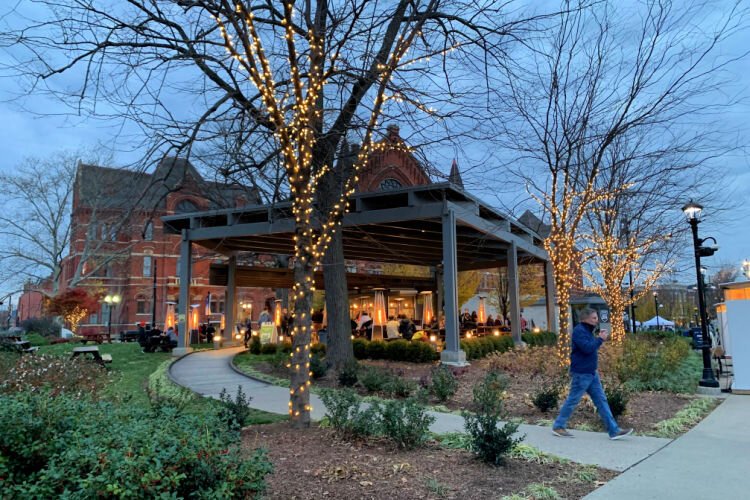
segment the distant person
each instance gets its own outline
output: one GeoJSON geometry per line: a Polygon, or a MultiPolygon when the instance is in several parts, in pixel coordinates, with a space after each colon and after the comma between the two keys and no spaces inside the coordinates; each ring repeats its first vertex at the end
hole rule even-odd
{"type": "Polygon", "coordinates": [[[268,306],[265,306],[262,312],[260,313],[259,318],[259,322],[260,324],[272,322],[273,320],[268,306]]]}
{"type": "Polygon", "coordinates": [[[598,325],[598,313],[595,309],[585,308],[580,315],[581,321],[574,329],[572,335],[572,348],[570,356],[570,367],[571,383],[569,394],[562,407],[558,416],[554,422],[552,431],[555,436],[564,437],[574,437],[566,429],[567,422],[584,394],[588,393],[608,431],[610,439],[618,440],[632,433],[633,428],[621,429],[612,415],[597,369],[598,361],[598,350],[610,334],[607,330],[601,330],[596,337],[594,333],[598,325]]]}
{"type": "Polygon", "coordinates": [[[360,330],[364,328],[366,323],[371,322],[372,322],[372,319],[367,312],[363,311],[359,318],[357,326],[357,330],[358,328],[360,330]]]}
{"type": "Polygon", "coordinates": [[[178,343],[177,333],[176,333],[174,328],[170,326],[167,330],[166,333],[166,339],[170,348],[174,348],[177,347],[178,343]]]}
{"type": "Polygon", "coordinates": [[[390,339],[395,338],[400,338],[399,329],[399,321],[392,314],[386,324],[386,338],[390,339]]]}
{"type": "Polygon", "coordinates": [[[494,325],[494,320],[492,315],[488,315],[488,316],[485,323],[487,325],[485,326],[490,326],[494,325]]]}

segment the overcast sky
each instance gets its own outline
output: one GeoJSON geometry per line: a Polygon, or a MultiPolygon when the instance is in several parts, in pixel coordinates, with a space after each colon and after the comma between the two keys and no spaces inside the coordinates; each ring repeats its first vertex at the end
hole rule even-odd
{"type": "MultiPolygon", "coordinates": [[[[116,122],[105,122],[71,116],[57,103],[47,98],[28,94],[26,83],[3,72],[2,68],[12,62],[11,55],[0,50],[0,135],[2,143],[2,156],[0,160],[0,172],[10,172],[24,158],[30,156],[46,156],[60,150],[74,150],[97,147],[112,149],[116,164],[122,165],[135,161],[139,152],[133,150],[127,138],[138,132],[116,122]]],[[[738,144],[744,148],[715,161],[715,176],[704,180],[709,183],[723,178],[731,188],[736,207],[718,223],[708,221],[700,227],[702,234],[714,236],[721,248],[715,258],[705,261],[709,268],[717,267],[720,262],[739,265],[744,258],[750,258],[750,232],[747,228],[750,220],[750,162],[747,149],[748,141],[747,125],[750,108],[750,59],[745,58],[729,68],[732,84],[727,91],[742,101],[721,118],[734,124],[739,131],[738,144]]],[[[740,55],[750,47],[750,32],[746,29],[732,38],[731,43],[721,48],[724,54],[740,55]]],[[[0,9],[0,29],[19,27],[24,21],[21,17],[3,15],[7,8],[4,0],[0,9]]],[[[459,165],[470,165],[473,159],[459,156],[459,165]]],[[[447,171],[451,163],[441,161],[438,165],[447,171]]],[[[712,207],[706,206],[704,211],[709,215],[712,207]]],[[[76,78],[75,73],[64,78],[76,78]]],[[[478,179],[468,179],[470,185],[478,179]]],[[[686,268],[689,262],[682,262],[686,268]]],[[[450,151],[445,156],[452,156],[450,151]]]]}

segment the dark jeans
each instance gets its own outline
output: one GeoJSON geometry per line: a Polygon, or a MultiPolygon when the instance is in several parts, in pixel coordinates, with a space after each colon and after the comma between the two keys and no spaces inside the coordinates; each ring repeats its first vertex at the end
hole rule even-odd
{"type": "Polygon", "coordinates": [[[590,374],[584,374],[571,372],[571,385],[569,394],[562,407],[558,416],[553,425],[553,428],[565,428],[569,419],[584,393],[588,393],[608,431],[609,435],[613,436],[618,433],[620,429],[611,412],[598,373],[590,374]]]}

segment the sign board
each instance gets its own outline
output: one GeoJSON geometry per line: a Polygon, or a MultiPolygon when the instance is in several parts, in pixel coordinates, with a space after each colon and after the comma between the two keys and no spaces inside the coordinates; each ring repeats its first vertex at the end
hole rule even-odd
{"type": "Polygon", "coordinates": [[[275,324],[272,322],[266,322],[261,324],[260,331],[259,333],[260,337],[261,344],[276,343],[277,341],[277,334],[275,324]]]}
{"type": "Polygon", "coordinates": [[[601,323],[609,323],[609,310],[607,309],[601,309],[599,312],[599,318],[601,323]]]}

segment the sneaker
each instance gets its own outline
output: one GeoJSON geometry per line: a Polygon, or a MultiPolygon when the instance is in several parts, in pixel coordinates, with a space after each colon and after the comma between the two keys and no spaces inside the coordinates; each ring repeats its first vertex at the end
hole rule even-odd
{"type": "Polygon", "coordinates": [[[614,435],[610,436],[611,441],[612,440],[618,440],[629,435],[633,433],[634,429],[633,428],[629,428],[627,429],[622,429],[617,433],[614,435]]]}
{"type": "Polygon", "coordinates": [[[568,432],[565,428],[554,428],[553,427],[552,432],[555,436],[561,437],[572,438],[573,436],[572,434],[568,432]]]}

